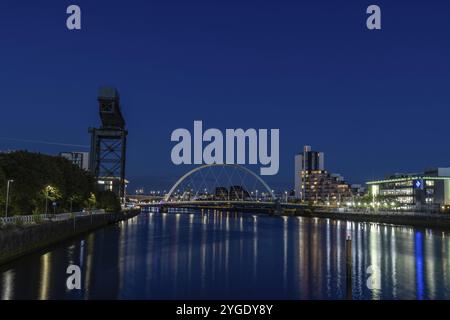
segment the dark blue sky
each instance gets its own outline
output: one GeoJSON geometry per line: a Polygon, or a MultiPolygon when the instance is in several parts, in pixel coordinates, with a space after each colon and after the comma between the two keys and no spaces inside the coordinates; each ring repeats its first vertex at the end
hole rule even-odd
{"type": "Polygon", "coordinates": [[[419,171],[432,166],[450,166],[449,120],[450,112],[450,2],[446,0],[351,1],[347,0],[273,1],[108,1],[104,0],[44,1],[1,0],[0,5],[0,84],[1,101],[0,149],[19,149],[55,153],[73,148],[8,141],[4,138],[31,139],[89,145],[87,127],[99,124],[96,96],[99,85],[114,85],[120,90],[129,133],[127,176],[137,186],[166,188],[182,173],[188,170],[187,166],[175,167],[170,160],[170,133],[177,128],[192,128],[194,120],[203,120],[205,128],[280,128],[280,166],[279,175],[265,179],[275,187],[293,187],[293,157],[306,143],[326,153],[326,169],[343,174],[351,182],[361,182],[393,172],[419,171]],[[74,32],[65,29],[66,6],[77,3],[82,9],[82,30],[74,32]],[[382,31],[370,31],[365,28],[366,7],[377,3],[382,9],[382,31]]]}

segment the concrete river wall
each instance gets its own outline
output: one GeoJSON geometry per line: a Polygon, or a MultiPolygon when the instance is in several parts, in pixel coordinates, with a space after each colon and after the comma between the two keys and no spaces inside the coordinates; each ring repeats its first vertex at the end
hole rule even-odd
{"type": "Polygon", "coordinates": [[[409,214],[395,213],[372,213],[346,212],[341,213],[323,212],[317,212],[309,213],[301,212],[295,213],[300,216],[309,217],[327,218],[341,220],[360,222],[368,222],[389,224],[425,228],[443,229],[448,230],[450,229],[450,214],[427,214],[413,213],[409,214]]]}
{"type": "Polygon", "coordinates": [[[0,265],[8,262],[19,257],[37,250],[43,249],[48,246],[92,230],[127,219],[135,216],[140,212],[132,211],[128,212],[97,214],[79,217],[62,221],[44,222],[39,224],[5,228],[0,229],[0,265]]]}

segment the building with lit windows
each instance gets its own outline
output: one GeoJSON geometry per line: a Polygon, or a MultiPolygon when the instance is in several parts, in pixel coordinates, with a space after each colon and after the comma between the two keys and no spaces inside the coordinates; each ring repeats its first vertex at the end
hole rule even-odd
{"type": "Polygon", "coordinates": [[[319,172],[324,170],[324,152],[311,151],[311,146],[304,146],[303,152],[295,156],[295,194],[296,198],[300,199],[304,199],[305,191],[305,183],[304,179],[307,172],[319,172]]]}
{"type": "Polygon", "coordinates": [[[317,171],[308,171],[302,172],[303,190],[303,196],[302,200],[316,204],[320,204],[339,205],[340,203],[351,199],[352,195],[350,186],[344,180],[340,175],[331,174],[324,170],[319,170],[317,171]]]}
{"type": "MultiPolygon", "coordinates": [[[[111,191],[117,194],[120,188],[120,179],[118,178],[113,178],[113,179],[106,177],[107,178],[99,177],[99,179],[97,182],[98,187],[99,191],[111,191]]],[[[128,186],[129,182],[129,181],[125,179],[124,184],[125,182],[125,189],[124,196],[126,196],[126,190],[128,186]]]]}
{"type": "Polygon", "coordinates": [[[450,168],[436,168],[420,174],[398,174],[391,176],[384,180],[367,182],[370,194],[373,199],[373,204],[380,206],[384,205],[404,210],[427,211],[447,211],[450,207],[450,168]]]}
{"type": "Polygon", "coordinates": [[[319,204],[330,204],[337,205],[347,200],[352,197],[351,187],[347,184],[342,176],[338,174],[333,174],[326,171],[324,163],[324,152],[312,151],[310,146],[305,146],[303,152],[295,156],[295,197],[304,201],[319,204]]]}

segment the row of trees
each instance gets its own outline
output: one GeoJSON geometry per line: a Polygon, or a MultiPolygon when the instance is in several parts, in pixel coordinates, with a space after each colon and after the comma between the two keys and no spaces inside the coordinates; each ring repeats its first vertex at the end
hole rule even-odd
{"type": "Polygon", "coordinates": [[[64,158],[23,151],[0,154],[0,212],[5,213],[7,181],[14,180],[10,185],[10,191],[8,215],[23,215],[59,212],[79,211],[83,208],[97,208],[112,211],[120,211],[120,201],[116,195],[107,191],[99,192],[93,176],[64,158]]]}

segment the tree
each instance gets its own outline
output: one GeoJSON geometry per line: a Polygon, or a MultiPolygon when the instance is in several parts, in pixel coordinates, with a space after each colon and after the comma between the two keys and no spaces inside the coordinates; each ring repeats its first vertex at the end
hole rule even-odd
{"type": "Polygon", "coordinates": [[[91,209],[96,205],[97,201],[96,197],[94,193],[91,193],[89,197],[86,202],[87,202],[87,204],[89,208],[90,209],[91,209]]]}
{"type": "Polygon", "coordinates": [[[6,188],[6,180],[10,178],[14,180],[10,194],[10,204],[9,213],[16,215],[21,214],[25,215],[45,212],[46,202],[57,201],[59,210],[68,212],[72,210],[79,210],[86,206],[96,206],[95,194],[98,192],[94,177],[88,172],[83,170],[66,159],[58,156],[52,156],[22,151],[7,153],[0,154],[0,202],[2,205],[0,212],[4,212],[6,188]]]}
{"type": "Polygon", "coordinates": [[[53,202],[61,198],[62,197],[61,194],[60,190],[56,187],[50,185],[46,185],[41,192],[45,200],[45,213],[49,212],[48,211],[48,201],[53,202]]]}
{"type": "Polygon", "coordinates": [[[69,204],[70,202],[70,207],[69,211],[72,212],[73,212],[74,206],[74,202],[76,205],[78,204],[81,199],[82,201],[82,196],[79,194],[76,193],[71,195],[68,198],[69,204]]]}
{"type": "Polygon", "coordinates": [[[119,198],[112,192],[110,191],[102,191],[98,193],[98,207],[110,212],[118,212],[121,210],[121,206],[119,198]]]}

